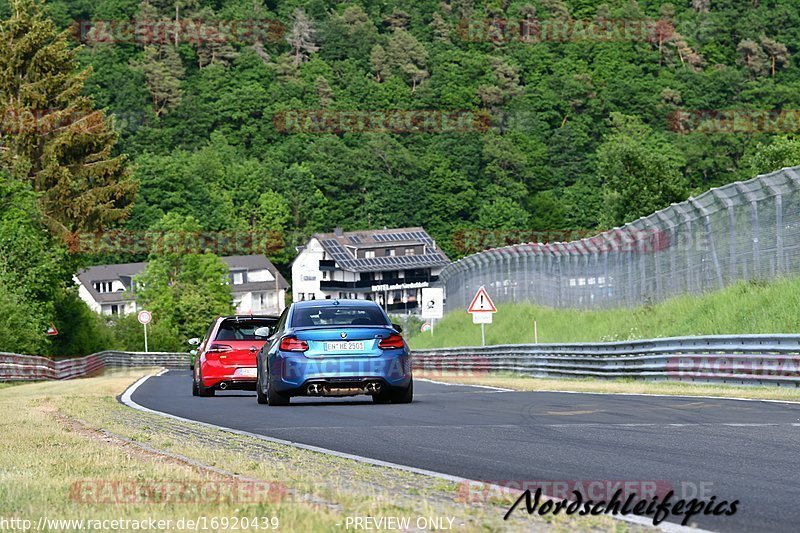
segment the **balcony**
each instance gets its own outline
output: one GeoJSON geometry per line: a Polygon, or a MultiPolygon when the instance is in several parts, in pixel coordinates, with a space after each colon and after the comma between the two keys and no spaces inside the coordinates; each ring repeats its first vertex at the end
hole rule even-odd
{"type": "Polygon", "coordinates": [[[324,280],[320,282],[320,290],[339,290],[344,289],[352,291],[365,292],[372,292],[372,286],[377,285],[392,285],[401,284],[420,283],[425,282],[432,283],[438,281],[438,276],[416,276],[418,277],[399,278],[395,278],[379,280],[338,281],[328,280],[324,280]]]}
{"type": "Polygon", "coordinates": [[[335,260],[320,260],[319,263],[319,270],[321,271],[326,270],[330,271],[331,270],[335,270],[336,268],[335,260]]]}

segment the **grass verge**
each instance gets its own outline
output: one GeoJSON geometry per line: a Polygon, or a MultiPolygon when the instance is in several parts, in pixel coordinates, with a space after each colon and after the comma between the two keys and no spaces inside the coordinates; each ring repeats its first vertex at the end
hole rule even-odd
{"type": "Polygon", "coordinates": [[[707,396],[725,398],[742,398],[763,400],[800,401],[800,387],[736,386],[691,383],[685,382],[620,380],[582,379],[567,379],[537,378],[502,372],[468,376],[444,372],[431,377],[432,380],[454,383],[491,386],[521,391],[564,391],[596,393],[647,394],[685,396],[707,396]]]}
{"type": "MultiPolygon", "coordinates": [[[[549,308],[527,304],[507,304],[499,306],[491,324],[485,326],[486,344],[534,343],[534,319],[538,326],[538,342],[545,343],[616,341],[694,335],[761,333],[792,333],[800,331],[800,277],[776,279],[768,283],[752,282],[741,282],[716,292],[700,296],[680,296],[656,305],[635,308],[588,311],[549,308]]],[[[409,344],[415,349],[455,346],[475,346],[481,343],[480,326],[472,324],[470,316],[465,312],[456,311],[450,313],[437,323],[433,334],[410,331],[409,344]]]]}
{"type": "MultiPolygon", "coordinates": [[[[35,527],[42,516],[49,520],[172,520],[169,530],[181,530],[178,520],[205,518],[211,530],[224,530],[222,519],[232,524],[234,517],[277,519],[280,531],[343,531],[347,516],[402,517],[453,517],[455,529],[462,531],[573,531],[622,531],[642,529],[605,517],[582,518],[562,516],[529,517],[519,513],[506,523],[501,518],[514,498],[477,502],[462,502],[458,484],[398,470],[374,466],[177,421],[131,409],[116,402],[116,396],[147,371],[137,371],[69,381],[30,383],[0,390],[0,410],[4,413],[0,443],[0,516],[31,520],[35,527]],[[269,482],[269,493],[266,499],[238,498],[226,492],[222,498],[196,490],[235,480],[269,482]],[[166,500],[150,491],[170,484],[183,487],[166,500]]],[[[77,525],[46,521],[38,530],[77,530],[77,525]]],[[[95,529],[125,530],[122,526],[107,522],[95,529]]]]}

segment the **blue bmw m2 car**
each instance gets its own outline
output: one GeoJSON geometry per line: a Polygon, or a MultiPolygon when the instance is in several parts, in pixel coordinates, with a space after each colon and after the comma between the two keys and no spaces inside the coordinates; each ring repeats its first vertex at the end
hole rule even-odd
{"type": "Polygon", "coordinates": [[[286,309],[275,326],[255,333],[268,335],[267,341],[257,355],[257,400],[259,404],[288,405],[292,396],[341,396],[370,395],[376,403],[411,403],[413,398],[413,383],[409,350],[401,334],[401,327],[392,324],[382,308],[372,301],[339,299],[335,300],[313,300],[296,302],[286,309]]]}

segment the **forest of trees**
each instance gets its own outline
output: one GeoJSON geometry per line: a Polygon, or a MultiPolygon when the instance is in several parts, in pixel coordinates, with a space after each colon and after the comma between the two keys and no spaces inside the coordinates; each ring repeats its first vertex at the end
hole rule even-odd
{"type": "MultiPolygon", "coordinates": [[[[269,255],[285,272],[298,246],[314,231],[422,225],[454,260],[467,251],[454,244],[457,233],[468,229],[545,231],[606,229],[713,187],[800,162],[800,145],[791,132],[690,133],[675,131],[673,119],[676,110],[800,110],[800,69],[795,57],[800,43],[800,4],[794,0],[688,0],[670,3],[652,0],[421,0],[417,2],[305,0],[50,0],[43,3],[45,15],[70,38],[68,46],[51,50],[52,69],[72,69],[76,76],[55,98],[66,114],[92,120],[79,160],[61,144],[3,135],[0,156],[0,247],[7,257],[0,262],[0,308],[31,299],[41,303],[41,322],[56,316],[72,272],[84,264],[146,260],[146,252],[69,256],[58,244],[60,234],[162,228],[168,215],[183,217],[199,230],[271,232],[282,237],[282,246],[269,255]],[[486,118],[484,129],[454,132],[285,132],[276,116],[295,110],[355,111],[420,110],[475,113],[486,118]],[[596,39],[520,39],[520,21],[568,21],[572,22],[653,20],[644,38],[596,39]],[[175,21],[202,23],[167,40],[133,38],[108,21],[175,21]],[[207,40],[192,38],[230,21],[266,21],[259,35],[207,40]],[[73,170],[83,161],[86,171],[73,170]]],[[[3,79],[4,114],[21,90],[3,79]]],[[[0,19],[10,20],[15,4],[34,0],[5,0],[0,3],[0,19]]],[[[20,65],[4,50],[3,78],[20,65]]],[[[24,32],[5,23],[3,33],[24,32]]],[[[34,343],[18,349],[43,349],[34,343]]]]}

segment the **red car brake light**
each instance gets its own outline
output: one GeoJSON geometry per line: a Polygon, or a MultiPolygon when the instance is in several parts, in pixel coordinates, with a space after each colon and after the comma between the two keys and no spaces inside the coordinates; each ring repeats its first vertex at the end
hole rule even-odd
{"type": "Polygon", "coordinates": [[[278,348],[282,351],[304,352],[309,349],[308,343],[304,340],[300,340],[293,336],[287,336],[282,339],[278,348]]]}
{"type": "Polygon", "coordinates": [[[223,353],[232,351],[233,349],[231,346],[223,344],[217,344],[215,343],[210,345],[206,352],[207,353],[223,353]]]}
{"type": "Polygon", "coordinates": [[[402,336],[393,332],[389,337],[379,340],[378,347],[382,349],[396,349],[403,348],[404,344],[402,336]]]}

